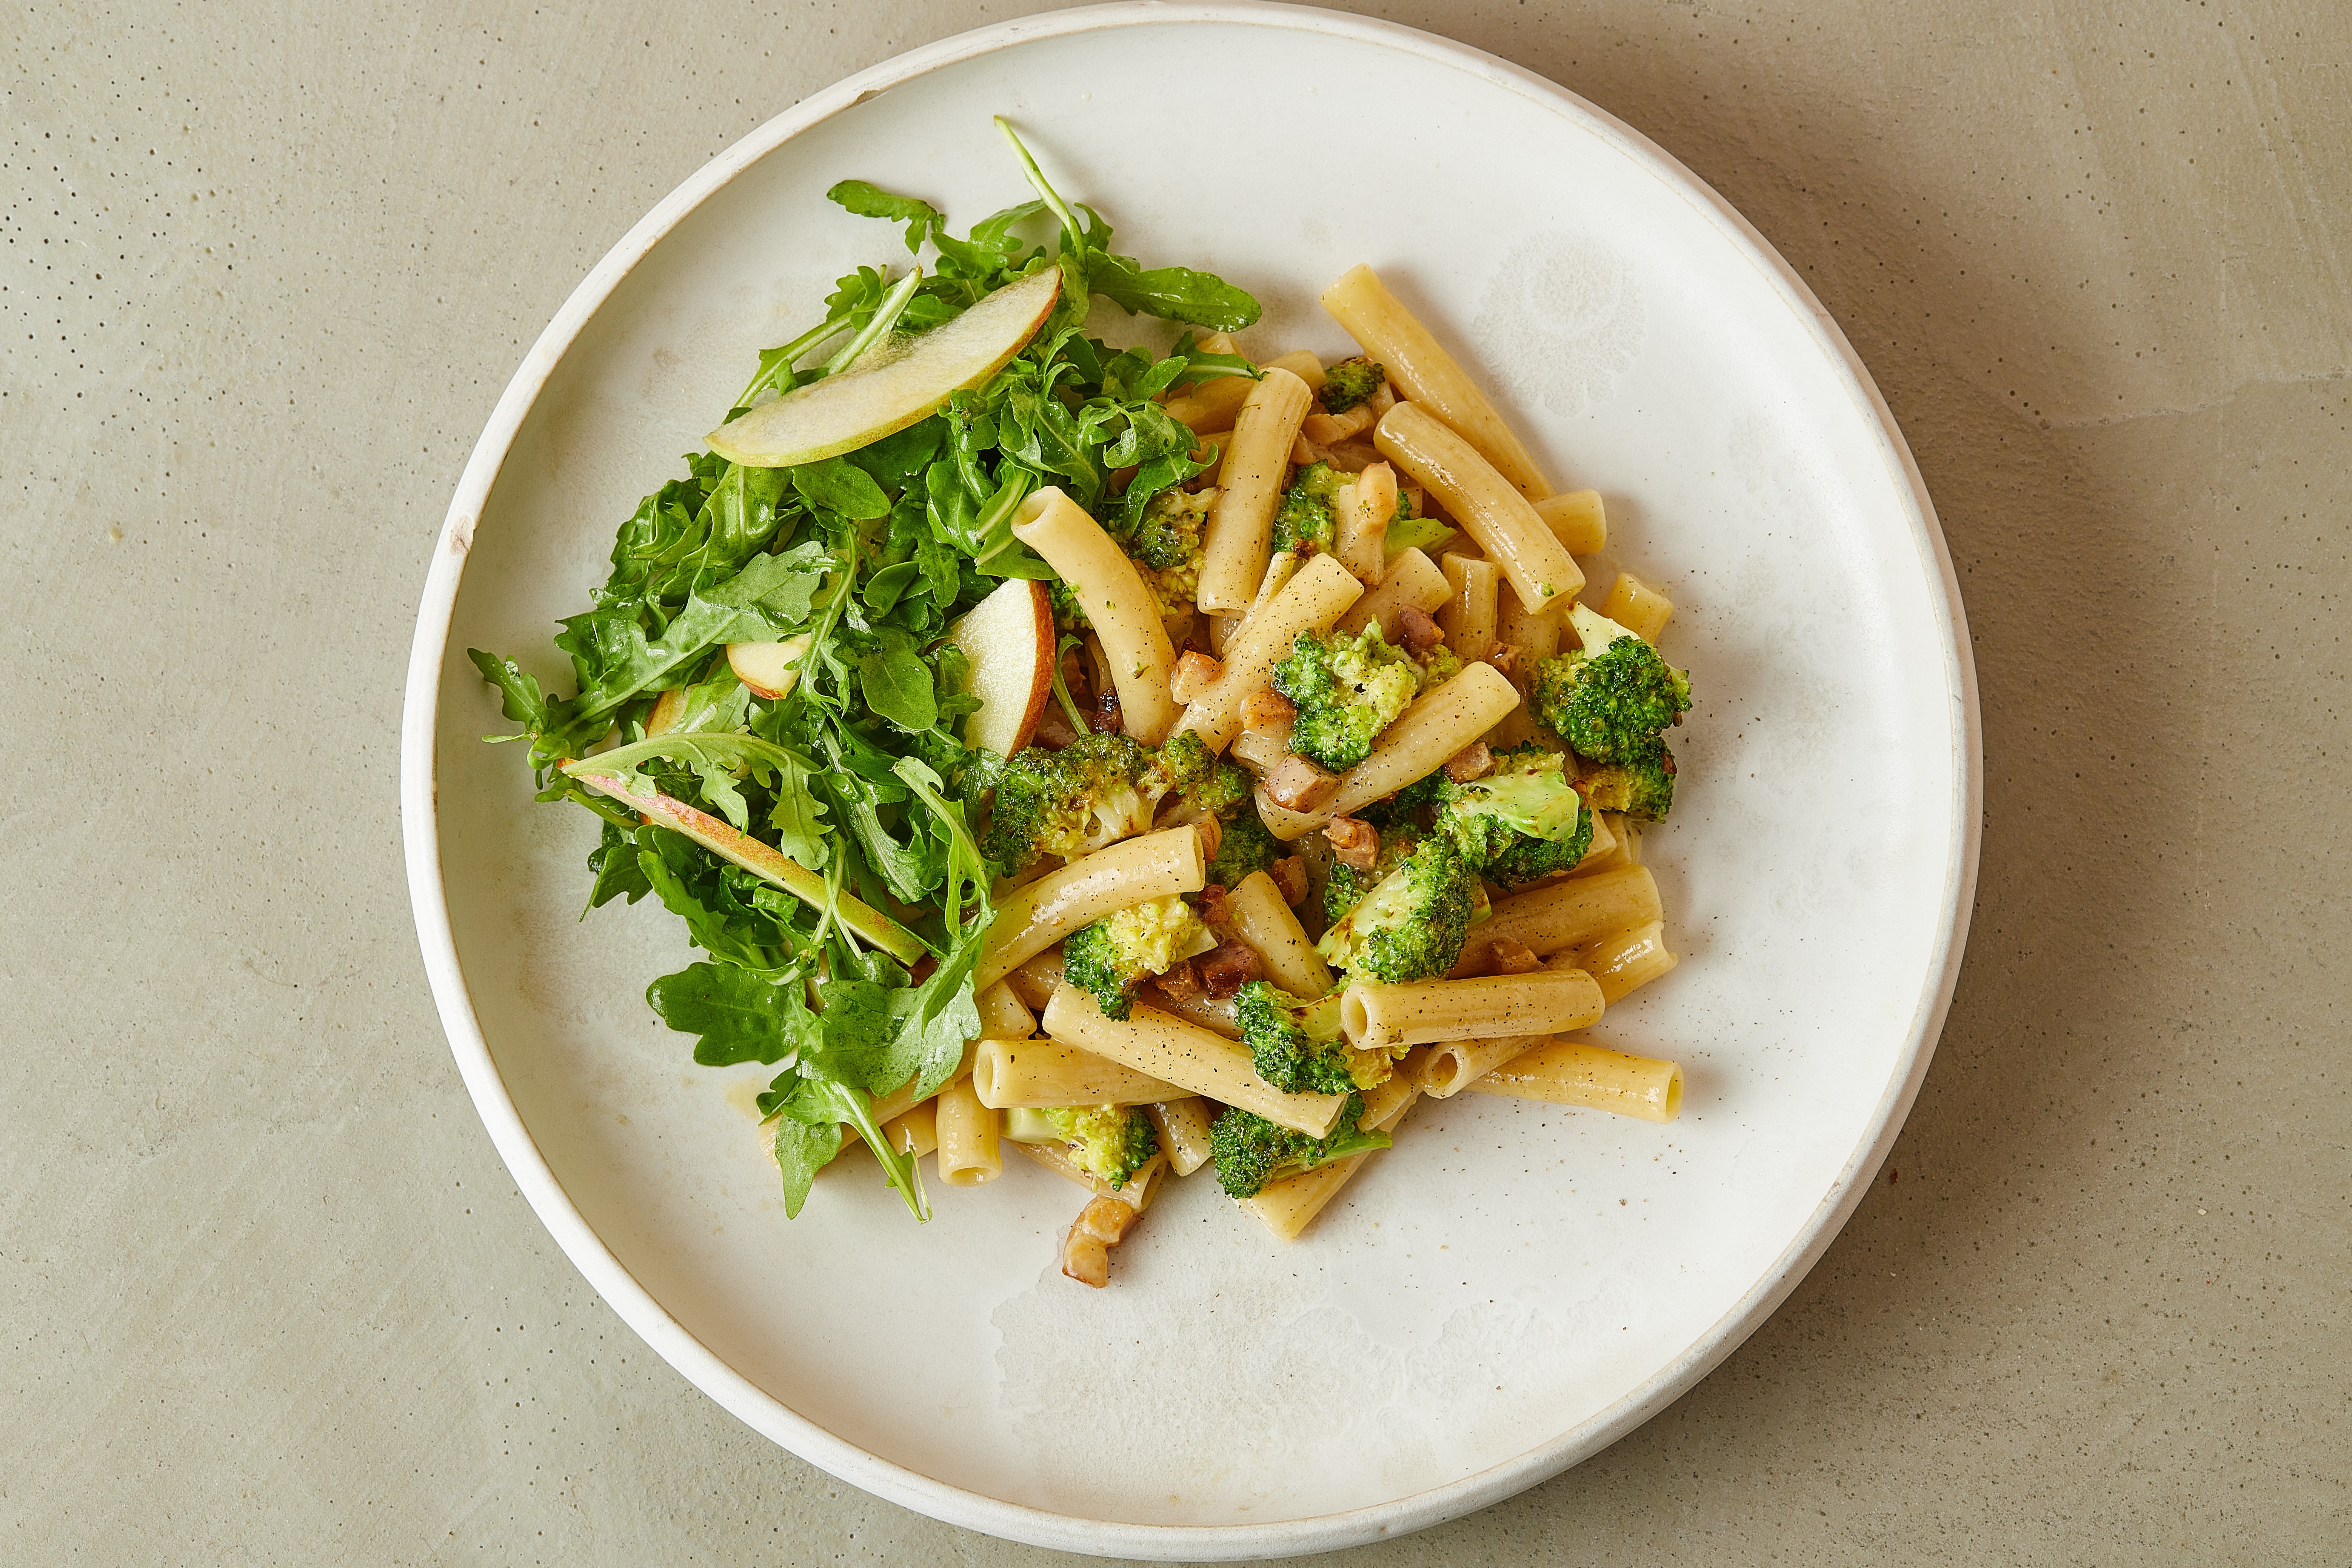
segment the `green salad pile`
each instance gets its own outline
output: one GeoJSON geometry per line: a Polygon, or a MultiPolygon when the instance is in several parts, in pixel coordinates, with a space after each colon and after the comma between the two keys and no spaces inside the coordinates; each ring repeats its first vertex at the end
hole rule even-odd
{"type": "Polygon", "coordinates": [[[1144,531],[1148,507],[1203,470],[1193,436],[1157,399],[1204,379],[1257,374],[1244,358],[1202,351],[1191,330],[1237,331],[1259,318],[1255,298],[1212,274],[1180,267],[1148,268],[1111,250],[1112,226],[1092,208],[1064,202],[1001,120],[1037,199],[995,213],[957,237],[930,204],[851,179],[827,194],[849,212],[903,225],[909,265],[862,267],[839,279],[820,323],[760,359],[728,422],[813,382],[861,370],[1022,279],[1057,272],[1058,297],[1025,347],[984,381],[863,446],[792,466],[758,468],[699,450],[620,524],[606,582],[553,639],[571,663],[575,694],[558,698],[513,658],[468,650],[525,743],[541,800],[574,802],[603,819],[588,907],[652,897],[681,919],[704,958],[652,983],[647,1000],[669,1026],[696,1037],[698,1063],[781,1065],[761,1100],[792,1215],[854,1128],[919,1219],[929,1213],[911,1156],[890,1147],[873,1117],[875,1099],[914,1081],[923,1093],[951,1078],[980,1024],[971,981],[1001,867],[975,834],[976,813],[1004,760],[960,742],[970,674],[945,631],[1004,578],[1055,579],[1051,569],[1011,536],[1015,510],[1034,489],[1056,485],[1123,541],[1144,531]],[[1165,353],[1114,349],[1085,331],[1096,299],[1181,329],[1165,353]],[[790,678],[764,698],[730,670],[729,644],[779,644],[793,649],[790,678]]]}

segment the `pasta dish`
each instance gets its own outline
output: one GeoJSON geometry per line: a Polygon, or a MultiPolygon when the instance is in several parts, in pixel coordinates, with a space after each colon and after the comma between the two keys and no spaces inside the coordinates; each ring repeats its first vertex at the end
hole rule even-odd
{"type": "Polygon", "coordinates": [[[1666,734],[1692,706],[1689,679],[1656,649],[1674,606],[1656,588],[1622,573],[1592,608],[1580,563],[1607,541],[1601,497],[1555,489],[1473,376],[1365,265],[1319,295],[1357,354],[1244,352],[1259,302],[1223,278],[1118,255],[1103,216],[1061,196],[1000,120],[1035,196],[955,236],[930,204],[852,179],[827,193],[851,213],[902,225],[909,261],[842,277],[818,325],[770,352],[703,447],[619,527],[607,581],[556,636],[577,692],[558,698],[516,659],[470,650],[526,745],[539,795],[598,816],[589,908],[652,897],[681,920],[700,957],[646,993],[704,1066],[771,1065],[760,1139],[796,1216],[823,1171],[861,1143],[919,1220],[931,1213],[921,1162],[949,1188],[986,1184],[1013,1150],[1087,1190],[1061,1251],[1063,1272],[1094,1287],[1160,1187],[1202,1170],[1279,1239],[1295,1239],[1425,1099],[1494,1093],[1669,1121],[1680,1110],[1680,1068],[1586,1038],[1609,1006],[1675,967],[1641,836],[1669,814],[1677,780],[1666,734]],[[1174,331],[1166,349],[1117,348],[1086,329],[1103,303],[1174,331]]]}

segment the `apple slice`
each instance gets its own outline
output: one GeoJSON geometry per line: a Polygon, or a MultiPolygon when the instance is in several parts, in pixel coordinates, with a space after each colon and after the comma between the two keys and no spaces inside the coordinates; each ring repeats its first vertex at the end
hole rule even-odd
{"type": "Polygon", "coordinates": [[[1057,641],[1049,597],[1042,582],[1010,578],[948,628],[948,641],[962,652],[971,668],[971,693],[982,705],[966,719],[963,743],[1009,756],[1028,744],[1044,713],[1051,691],[1057,641]]]}
{"type": "Polygon", "coordinates": [[[661,692],[646,721],[645,731],[647,739],[665,734],[677,728],[685,716],[686,688],[669,688],[661,692]]]}
{"type": "MultiPolygon", "coordinates": [[[[642,777],[598,772],[596,758],[562,763],[561,770],[594,791],[632,806],[651,822],[672,828],[725,859],[821,909],[829,898],[826,880],[773,847],[739,831],[725,821],[644,785],[642,777]]],[[[912,965],[927,952],[922,942],[886,915],[845,893],[834,904],[840,922],[869,942],[912,965]]]]}
{"type": "Polygon", "coordinates": [[[868,353],[851,368],[786,394],[711,433],[706,439],[713,452],[746,466],[770,468],[801,465],[862,447],[929,416],[952,392],[983,384],[1020,352],[1049,315],[1063,286],[1059,270],[1048,268],[1000,289],[944,324],[887,351],[868,353]]]}
{"type": "Polygon", "coordinates": [[[794,689],[800,678],[798,666],[811,641],[808,635],[799,635],[781,641],[730,644],[727,647],[728,663],[736,678],[757,696],[766,700],[781,700],[794,689]]]}

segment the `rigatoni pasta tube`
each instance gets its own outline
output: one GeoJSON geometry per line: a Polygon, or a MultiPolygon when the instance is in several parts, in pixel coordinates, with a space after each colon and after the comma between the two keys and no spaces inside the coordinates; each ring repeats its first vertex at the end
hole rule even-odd
{"type": "Polygon", "coordinates": [[[1158,745],[1181,711],[1168,691],[1176,657],[1154,597],[1132,561],[1091,517],[1057,488],[1048,486],[1024,500],[1011,530],[1016,538],[1037,552],[1063,579],[1092,624],[1115,684],[1124,732],[1144,744],[1158,745]]]}
{"type": "Polygon", "coordinates": [[[1090,994],[1065,984],[1047,1005],[1043,1022],[1051,1037],[1122,1062],[1137,1070],[1315,1137],[1326,1137],[1346,1106],[1344,1096],[1323,1094],[1285,1094],[1256,1075],[1249,1051],[1234,1042],[1143,1005],[1136,1005],[1129,1021],[1108,1019],[1090,994]]]}
{"type": "Polygon", "coordinates": [[[1269,368],[1249,394],[1235,418],[1233,437],[1220,468],[1218,494],[1202,534],[1203,561],[1196,593],[1198,608],[1212,613],[1237,611],[1249,605],[1269,559],[1272,522],[1292,446],[1313,396],[1307,383],[1289,370],[1269,368]]]}
{"type": "Polygon", "coordinates": [[[1495,562],[1450,552],[1440,563],[1449,586],[1449,596],[1438,617],[1447,647],[1465,662],[1482,659],[1491,653],[1496,641],[1498,590],[1502,585],[1495,562]]]}
{"type": "Polygon", "coordinates": [[[1451,593],[1448,582],[1442,570],[1417,548],[1408,548],[1388,562],[1379,584],[1364,595],[1337,623],[1339,629],[1353,635],[1378,622],[1385,638],[1394,644],[1402,640],[1397,616],[1402,608],[1410,607],[1433,616],[1446,605],[1451,593]]]}
{"type": "Polygon", "coordinates": [[[1600,612],[1654,645],[1674,613],[1674,603],[1663,594],[1627,573],[1620,573],[1600,612]]]}
{"type": "Polygon", "coordinates": [[[1376,739],[1370,754],[1342,776],[1337,792],[1318,815],[1278,823],[1269,816],[1265,825],[1276,838],[1290,840],[1335,816],[1351,816],[1365,805],[1427,775],[1490,729],[1520,704],[1520,695],[1509,680],[1488,664],[1467,665],[1460,673],[1420,697],[1376,739]]]}
{"type": "Polygon", "coordinates": [[[1383,370],[1403,397],[1424,404],[1466,439],[1530,501],[1552,492],[1526,447],[1479,387],[1419,321],[1386,288],[1368,265],[1351,268],[1319,296],[1321,305],[1383,370]]]}
{"type": "Polygon", "coordinates": [[[1399,984],[1352,984],[1342,995],[1339,1021],[1350,1043],[1360,1051],[1381,1051],[1426,1042],[1511,1036],[1549,1035],[1589,1026],[1601,1017],[1606,1005],[1599,984],[1580,970],[1565,970],[1399,984]]]}
{"type": "Polygon", "coordinates": [[[1267,980],[1294,995],[1312,999],[1328,993],[1334,981],[1330,970],[1316,952],[1301,923],[1268,873],[1258,870],[1228,891],[1227,902],[1234,934],[1261,957],[1267,980]]]}
{"type": "Polygon", "coordinates": [[[1281,354],[1261,365],[1261,372],[1279,368],[1299,376],[1307,385],[1311,393],[1319,393],[1327,378],[1325,368],[1318,356],[1309,350],[1295,350],[1281,354]]]}
{"type": "Polygon", "coordinates": [[[1432,492],[1507,574],[1523,601],[1532,608],[1567,603],[1584,584],[1581,570],[1530,503],[1465,440],[1421,405],[1406,401],[1390,411],[1375,430],[1375,443],[1381,453],[1432,492]]]}
{"type": "Polygon", "coordinates": [[[1379,584],[1386,574],[1386,531],[1395,511],[1399,494],[1393,469],[1387,463],[1373,463],[1363,468],[1345,492],[1337,519],[1334,552],[1354,575],[1370,586],[1379,584]]]}
{"type": "Polygon", "coordinates": [[[1211,1140],[1213,1122],[1205,1101],[1197,1096],[1189,1096],[1145,1107],[1160,1136],[1160,1146],[1176,1175],[1186,1176],[1210,1161],[1213,1152],[1211,1140]]]}
{"type": "MultiPolygon", "coordinates": [[[[1240,1201],[1242,1206],[1262,1222],[1280,1241],[1295,1240],[1376,1151],[1368,1151],[1268,1184],[1254,1196],[1240,1201]]],[[[1371,1110],[1371,1092],[1366,1094],[1367,1107],[1360,1125],[1369,1131],[1393,1131],[1418,1096],[1408,1085],[1377,1119],[1371,1110]]]]}
{"type": "Polygon", "coordinates": [[[940,1176],[950,1186],[973,1186],[992,1181],[1002,1173],[1000,1113],[982,1104],[969,1080],[950,1086],[938,1096],[935,1127],[938,1142],[935,1161],[940,1176]]]}
{"type": "MultiPolygon", "coordinates": [[[[1015,966],[1002,984],[1013,992],[1026,1010],[1042,1009],[1062,981],[1063,966],[1062,954],[1058,947],[1051,947],[1015,966]]],[[[986,1028],[987,1014],[983,1009],[983,1034],[992,1037],[1015,1037],[1008,1033],[1003,1034],[986,1028]]],[[[1020,1038],[1036,1032],[1034,1014],[1030,1028],[1020,1038]]]]}
{"type": "Polygon", "coordinates": [[[1496,635],[1497,641],[1519,648],[1519,668],[1531,672],[1537,661],[1557,656],[1560,640],[1562,606],[1545,611],[1529,610],[1507,583],[1500,584],[1496,611],[1496,635]]]}
{"type": "Polygon", "coordinates": [[[1561,543],[1572,555],[1590,555],[1605,547],[1607,531],[1603,500],[1597,490],[1587,489],[1536,500],[1535,508],[1561,543]]]}
{"type": "Polygon", "coordinates": [[[1652,921],[1634,929],[1620,931],[1577,948],[1577,963],[1592,975],[1611,1005],[1638,987],[1670,972],[1679,961],[1663,942],[1663,922],[1652,921]]]}
{"type": "Polygon", "coordinates": [[[935,1100],[926,1100],[882,1125],[881,1130],[889,1145],[898,1151],[919,1157],[936,1150],[935,1100]]]}
{"type": "Polygon", "coordinates": [[[1475,1079],[1517,1057],[1551,1041],[1548,1036],[1515,1036],[1448,1041],[1432,1047],[1424,1057],[1419,1080],[1422,1090],[1434,1100],[1451,1098],[1475,1079]]]}
{"type": "Polygon", "coordinates": [[[1519,942],[1541,958],[1591,942],[1614,931],[1629,930],[1664,919],[1654,879],[1646,868],[1634,866],[1533,889],[1494,902],[1490,918],[1472,930],[1457,973],[1471,973],[1494,942],[1504,939],[1519,942]]]}
{"type": "MultiPolygon", "coordinates": [[[[1517,648],[1519,653],[1512,678],[1525,698],[1532,692],[1538,661],[1557,656],[1564,607],[1540,613],[1528,610],[1507,581],[1499,585],[1495,635],[1498,643],[1517,648]]],[[[1507,717],[1488,738],[1488,745],[1497,751],[1530,744],[1537,740],[1539,720],[1524,700],[1522,707],[1507,717]]]]}
{"type": "Polygon", "coordinates": [[[1603,1110],[1655,1122],[1672,1121],[1678,1113],[1683,1095],[1683,1078],[1678,1064],[1623,1054],[1587,1042],[1553,1041],[1535,1047],[1489,1070],[1466,1085],[1471,1091],[1603,1110]]]}
{"type": "Polygon", "coordinates": [[[1175,1086],[1078,1047],[1051,1040],[1013,1040],[982,1039],[977,1047],[971,1083],[982,1104],[993,1109],[1089,1105],[1141,1105],[1182,1096],[1175,1086]]]}
{"type": "Polygon", "coordinates": [[[1225,643],[1220,677],[1196,696],[1179,721],[1179,728],[1195,731],[1212,752],[1223,752],[1241,730],[1241,703],[1269,682],[1274,665],[1290,653],[1298,633],[1329,626],[1363,595],[1362,584],[1330,555],[1319,553],[1299,569],[1271,598],[1257,607],[1225,643]]]}
{"type": "Polygon", "coordinates": [[[1035,1030],[1035,1016],[1009,983],[1002,982],[976,992],[975,1003],[981,1020],[980,1038],[1019,1039],[1029,1037],[1035,1030]]]}
{"type": "Polygon", "coordinates": [[[1088,855],[1022,887],[998,903],[994,919],[986,934],[973,982],[983,990],[1080,927],[1132,904],[1175,894],[1197,892],[1205,885],[1205,857],[1199,827],[1189,824],[1122,841],[1088,855]]]}

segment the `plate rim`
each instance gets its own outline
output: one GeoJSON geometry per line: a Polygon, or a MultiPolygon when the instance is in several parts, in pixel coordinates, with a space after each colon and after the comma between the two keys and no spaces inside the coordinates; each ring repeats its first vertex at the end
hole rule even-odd
{"type": "Polygon", "coordinates": [[[410,650],[400,731],[400,790],[404,862],[415,929],[436,1008],[462,1079],[494,1145],[534,1214],[589,1284],[661,1358],[740,1420],[801,1458],[868,1492],[939,1521],[1049,1549],[1162,1561],[1264,1558],[1333,1550],[1427,1528],[1496,1503],[1582,1462],[1649,1420],[1729,1356],[1806,1278],[1850,1218],[1897,1136],[1927,1072],[1961,967],[1978,869],[1983,794],[1981,725],[1972,655],[1958,579],[1924,479],[1883,395],[1842,331],[1794,269],[1727,201],[1647,137],[1557,83],[1472,47],[1392,22],[1265,0],[1126,0],[1003,21],[922,45],[811,94],[710,159],[642,216],[581,280],[535,341],[499,397],[462,471],[433,551],[410,650]],[[1514,1458],[1433,1489],[1358,1509],[1265,1523],[1177,1526],[1095,1520],[1007,1501],[927,1477],[835,1435],[751,1383],[696,1338],[622,1264],[569,1198],[530,1135],[492,1059],[457,957],[439,858],[436,739],[439,693],[456,601],[475,528],[523,420],[582,330],[640,260],[703,201],[789,139],[896,86],[971,58],[1042,39],[1130,26],[1203,24],[1271,27],[1370,43],[1475,76],[1584,124],[1700,210],[1781,296],[1843,376],[1878,439],[1881,457],[1909,489],[1911,541],[1942,592],[1941,637],[1955,790],[1948,832],[1944,918],[1908,1030],[1906,1068],[1894,1077],[1812,1216],[1749,1290],[1678,1354],[1601,1413],[1514,1458]]]}

